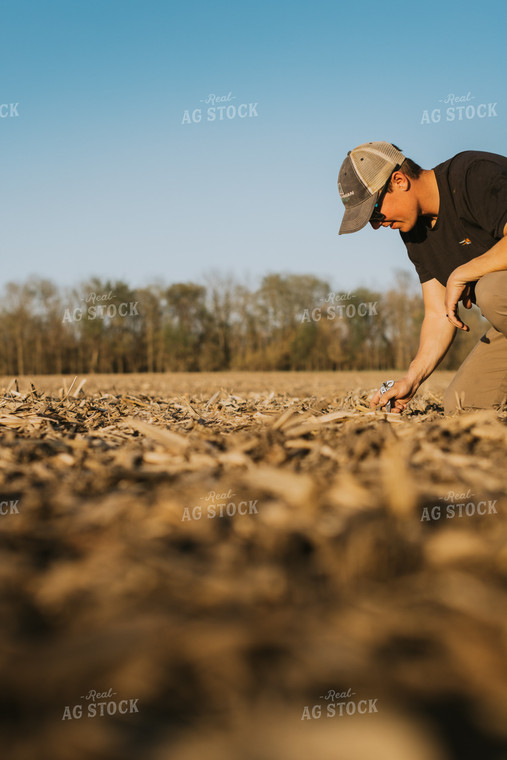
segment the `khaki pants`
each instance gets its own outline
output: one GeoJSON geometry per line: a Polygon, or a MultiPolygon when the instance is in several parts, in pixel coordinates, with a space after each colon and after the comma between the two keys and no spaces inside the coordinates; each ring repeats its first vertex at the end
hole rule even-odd
{"type": "Polygon", "coordinates": [[[495,407],[507,401],[507,271],[488,273],[478,280],[475,289],[476,302],[485,318],[493,325],[471,351],[459,369],[444,395],[444,414],[451,414],[461,409],[482,409],[495,407]]]}

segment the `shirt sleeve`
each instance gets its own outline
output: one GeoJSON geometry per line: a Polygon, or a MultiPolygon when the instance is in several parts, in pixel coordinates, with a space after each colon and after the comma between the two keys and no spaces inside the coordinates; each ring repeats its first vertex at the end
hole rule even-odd
{"type": "Polygon", "coordinates": [[[502,239],[504,226],[507,222],[507,167],[489,159],[477,159],[468,169],[465,182],[465,196],[468,213],[471,222],[485,230],[495,239],[502,239]]]}

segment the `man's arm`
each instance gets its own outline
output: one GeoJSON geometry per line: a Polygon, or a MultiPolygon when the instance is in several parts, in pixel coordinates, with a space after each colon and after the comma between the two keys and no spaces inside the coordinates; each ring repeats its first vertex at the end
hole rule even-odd
{"type": "MultiPolygon", "coordinates": [[[[416,355],[410,365],[405,377],[395,383],[390,390],[383,394],[381,403],[383,407],[391,398],[393,400],[392,411],[398,413],[402,411],[421,385],[434,370],[444,357],[453,341],[457,329],[446,319],[445,304],[445,298],[446,288],[435,279],[422,283],[422,288],[425,314],[421,329],[419,347],[416,355]]],[[[370,407],[375,407],[380,401],[380,391],[378,391],[370,402],[370,407]]]]}
{"type": "Polygon", "coordinates": [[[451,345],[456,333],[455,327],[449,323],[445,315],[445,297],[446,289],[436,278],[422,284],[423,297],[425,314],[421,329],[419,348],[416,355],[410,365],[406,378],[416,386],[414,393],[417,389],[432,373],[444,357],[451,345]]]}
{"type": "Polygon", "coordinates": [[[493,246],[483,254],[456,268],[448,278],[445,297],[445,312],[448,316],[449,323],[465,331],[470,329],[461,321],[457,314],[457,304],[467,283],[476,281],[486,274],[497,271],[507,270],[507,223],[503,229],[503,237],[493,246]]]}

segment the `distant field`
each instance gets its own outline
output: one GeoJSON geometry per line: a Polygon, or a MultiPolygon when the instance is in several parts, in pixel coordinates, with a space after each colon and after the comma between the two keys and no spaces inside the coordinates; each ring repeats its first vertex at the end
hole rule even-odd
{"type": "Polygon", "coordinates": [[[0,378],[0,503],[16,506],[0,517],[0,747],[8,760],[309,760],[452,760],[470,757],[505,760],[507,749],[507,413],[489,411],[444,418],[441,395],[454,373],[434,373],[403,416],[370,411],[367,398],[384,381],[401,373],[275,373],[104,375],[39,378],[0,378]],[[64,719],[68,707],[85,707],[89,691],[114,692],[117,700],[138,700],[138,713],[64,719]],[[349,714],[327,713],[330,692],[348,693],[349,714]],[[361,699],[372,708],[367,714],[355,713],[361,699]]]}
{"type": "MultiPolygon", "coordinates": [[[[114,390],[133,393],[153,392],[161,394],[184,393],[212,393],[218,388],[223,388],[229,392],[268,392],[313,395],[329,395],[342,393],[351,390],[366,390],[376,388],[386,379],[398,379],[404,376],[402,372],[394,370],[379,372],[330,372],[226,372],[125,374],[121,375],[109,374],[79,375],[77,383],[86,376],[85,393],[101,390],[109,392],[114,390]]],[[[20,390],[30,390],[30,382],[45,392],[57,392],[64,381],[69,387],[75,376],[44,376],[25,376],[18,379],[20,390]]],[[[454,372],[436,371],[421,388],[421,392],[426,389],[441,394],[454,375],[454,372]]],[[[14,377],[0,377],[0,387],[7,387],[14,377]]]]}

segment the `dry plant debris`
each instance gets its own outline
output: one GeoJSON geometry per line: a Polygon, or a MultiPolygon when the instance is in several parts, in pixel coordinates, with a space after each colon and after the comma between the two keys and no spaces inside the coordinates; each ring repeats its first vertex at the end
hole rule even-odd
{"type": "MultiPolygon", "coordinates": [[[[345,391],[295,395],[266,375],[266,390],[238,389],[188,380],[187,392],[162,393],[159,388],[116,388],[116,379],[90,391],[87,377],[47,390],[12,382],[0,391],[0,502],[17,505],[14,512],[0,516],[1,743],[9,760],[66,760],[70,758],[272,760],[343,757],[349,760],[442,760],[474,756],[502,760],[507,756],[507,557],[506,496],[507,410],[485,411],[445,418],[439,392],[420,393],[403,417],[372,411],[367,404],[374,386],[345,391]],[[62,721],[65,706],[77,704],[91,689],[139,699],[139,713],[62,721]],[[323,694],[351,688],[358,697],[378,699],[378,714],[302,720],[304,707],[324,703],[323,694]]],[[[311,386],[318,390],[317,372],[311,386]]]]}

